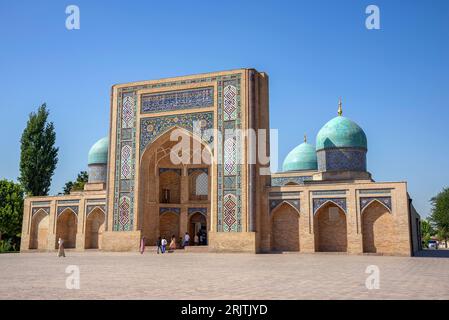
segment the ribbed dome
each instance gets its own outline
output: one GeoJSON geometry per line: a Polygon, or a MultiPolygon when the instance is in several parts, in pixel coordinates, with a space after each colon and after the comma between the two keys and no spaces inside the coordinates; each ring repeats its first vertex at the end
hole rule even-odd
{"type": "Polygon", "coordinates": [[[315,148],[311,145],[306,142],[304,142],[293,149],[287,156],[284,161],[283,166],[283,171],[311,170],[317,170],[317,158],[315,148]]]}
{"type": "Polygon", "coordinates": [[[109,139],[108,137],[104,137],[96,142],[91,148],[88,154],[88,165],[95,164],[107,164],[108,160],[108,153],[109,139]]]}
{"type": "Polygon", "coordinates": [[[347,147],[352,148],[360,148],[367,149],[367,139],[365,134],[361,127],[351,120],[342,116],[337,116],[325,124],[318,133],[316,141],[316,150],[335,148],[343,148],[347,147]]]}

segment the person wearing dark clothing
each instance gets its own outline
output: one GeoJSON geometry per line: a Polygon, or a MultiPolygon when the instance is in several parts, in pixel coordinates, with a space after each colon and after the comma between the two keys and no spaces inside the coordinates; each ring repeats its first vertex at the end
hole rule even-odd
{"type": "Polygon", "coordinates": [[[163,238],[159,237],[156,244],[157,246],[157,253],[158,255],[161,251],[162,253],[162,239],[163,238]]]}

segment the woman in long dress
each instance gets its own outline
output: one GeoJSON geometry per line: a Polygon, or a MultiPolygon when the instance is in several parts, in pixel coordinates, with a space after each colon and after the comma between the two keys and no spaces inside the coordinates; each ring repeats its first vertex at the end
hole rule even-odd
{"type": "Polygon", "coordinates": [[[65,257],[64,242],[65,241],[61,238],[59,238],[58,243],[59,247],[58,252],[58,257],[65,257]]]}
{"type": "Polygon", "coordinates": [[[169,247],[169,251],[177,250],[176,249],[177,247],[176,242],[176,238],[174,234],[171,239],[171,241],[169,247]]]}
{"type": "Polygon", "coordinates": [[[140,253],[143,254],[145,250],[145,237],[142,237],[140,245],[140,253]]]}

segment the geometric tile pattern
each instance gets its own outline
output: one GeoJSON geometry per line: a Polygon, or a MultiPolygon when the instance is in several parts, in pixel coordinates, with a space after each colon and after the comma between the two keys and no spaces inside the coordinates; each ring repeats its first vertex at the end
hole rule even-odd
{"type": "Polygon", "coordinates": [[[50,214],[50,207],[33,207],[32,210],[32,216],[37,213],[37,212],[41,210],[45,212],[47,215],[50,214]]]}
{"type": "Polygon", "coordinates": [[[129,230],[130,218],[130,213],[131,206],[130,197],[128,196],[122,195],[119,202],[119,231],[125,231],[129,230]]]}
{"type": "MultiPolygon", "coordinates": [[[[201,134],[202,139],[210,138],[203,134],[205,130],[213,128],[213,112],[206,112],[204,113],[183,114],[179,115],[163,116],[155,118],[142,118],[140,122],[141,131],[140,144],[140,148],[141,152],[157,138],[169,130],[176,126],[187,130],[196,136],[196,130],[195,125],[199,125],[199,130],[201,134]]],[[[203,141],[207,144],[214,142],[212,137],[207,141],[203,141]]]]}
{"type": "Polygon", "coordinates": [[[228,232],[233,231],[237,231],[237,226],[236,221],[237,223],[236,215],[237,203],[236,196],[233,194],[227,194],[224,196],[223,205],[224,214],[223,219],[224,224],[223,227],[223,231],[228,232]]]}
{"type": "Polygon", "coordinates": [[[346,213],[347,213],[346,200],[346,198],[314,198],[313,201],[313,214],[317,214],[315,213],[324,205],[329,202],[331,202],[333,203],[339,207],[346,213]]]}
{"type": "MultiPolygon", "coordinates": [[[[216,129],[222,134],[217,137],[218,146],[223,146],[220,136],[225,136],[225,129],[241,130],[241,74],[223,74],[225,75],[209,76],[186,79],[171,80],[164,82],[144,83],[127,87],[118,88],[116,105],[118,109],[116,127],[115,179],[113,206],[113,230],[133,230],[134,220],[135,187],[136,167],[139,162],[136,158],[136,147],[142,150],[165,132],[176,126],[196,134],[192,120],[199,122],[202,135],[205,129],[214,128],[214,117],[216,117],[216,129]],[[136,123],[137,115],[137,96],[138,90],[155,90],[184,85],[198,85],[204,83],[216,83],[216,93],[213,87],[201,87],[206,91],[179,90],[152,95],[144,95],[143,100],[143,107],[148,113],[164,111],[209,107],[216,105],[217,111],[216,115],[212,112],[198,112],[148,118],[142,118],[139,124],[141,141],[136,141],[137,131],[136,123]],[[121,153],[123,145],[129,145],[131,149],[130,179],[121,179],[121,153]]],[[[228,149],[237,151],[233,167],[230,161],[235,157],[229,156],[229,168],[235,175],[224,176],[224,149],[220,147],[215,150],[217,162],[217,178],[213,187],[217,189],[217,231],[241,231],[242,199],[240,153],[242,146],[241,141],[237,138],[234,148],[228,149]],[[226,222],[224,222],[224,200],[227,204],[226,215],[226,222]],[[224,178],[226,178],[226,191],[224,191],[224,178]],[[234,203],[234,209],[231,208],[234,203]]],[[[212,143],[214,138],[203,134],[203,139],[206,144],[212,143]]]]}
{"type": "Polygon", "coordinates": [[[195,195],[200,196],[207,196],[208,194],[208,176],[207,174],[203,172],[196,177],[195,186],[195,195]]]}
{"type": "Polygon", "coordinates": [[[271,180],[271,186],[284,186],[290,183],[292,184],[292,183],[300,185],[304,185],[304,181],[313,180],[312,176],[299,176],[293,177],[295,176],[291,177],[272,177],[271,180]]]}
{"type": "Polygon", "coordinates": [[[87,205],[86,208],[86,217],[88,217],[94,210],[98,208],[99,209],[104,213],[106,213],[106,206],[104,205],[87,205]]]}
{"type": "Polygon", "coordinates": [[[125,95],[123,99],[122,120],[122,128],[132,128],[134,123],[134,97],[131,95],[125,95]]]}
{"type": "Polygon", "coordinates": [[[232,175],[236,175],[237,164],[236,161],[237,153],[236,146],[237,148],[236,138],[234,137],[230,137],[225,140],[224,147],[224,174],[225,176],[232,175]]]}
{"type": "Polygon", "coordinates": [[[170,212],[174,213],[178,215],[180,214],[180,210],[181,210],[180,208],[166,207],[160,207],[159,212],[160,215],[166,213],[166,212],[170,212]]]}
{"type": "Polygon", "coordinates": [[[194,214],[196,213],[200,213],[204,215],[205,216],[207,216],[207,208],[188,208],[188,214],[189,216],[194,214]]]}
{"type": "Polygon", "coordinates": [[[382,204],[387,208],[388,208],[391,214],[392,208],[392,204],[391,197],[361,197],[360,200],[360,208],[361,212],[370,204],[374,201],[378,201],[382,204]]]}
{"type": "Polygon", "coordinates": [[[226,121],[231,120],[235,120],[237,115],[237,89],[235,86],[231,85],[227,85],[224,89],[224,99],[223,103],[224,119],[226,121]]]}
{"type": "Polygon", "coordinates": [[[214,100],[214,88],[211,87],[204,88],[192,89],[150,94],[142,96],[141,107],[141,113],[147,113],[162,112],[187,109],[197,108],[212,107],[214,100]]]}
{"type": "Polygon", "coordinates": [[[292,207],[296,209],[299,214],[300,210],[300,200],[296,199],[297,200],[289,199],[274,199],[270,200],[270,208],[269,213],[271,214],[272,210],[276,208],[283,203],[287,203],[291,205],[292,207]]]}
{"type": "Polygon", "coordinates": [[[78,212],[78,208],[80,207],[76,206],[58,206],[57,209],[57,214],[58,216],[64,211],[67,209],[69,209],[75,213],[77,216],[78,212]]]}
{"type": "Polygon", "coordinates": [[[121,153],[122,158],[121,161],[121,179],[130,179],[131,177],[131,160],[132,150],[130,146],[128,145],[123,145],[121,153]]]}

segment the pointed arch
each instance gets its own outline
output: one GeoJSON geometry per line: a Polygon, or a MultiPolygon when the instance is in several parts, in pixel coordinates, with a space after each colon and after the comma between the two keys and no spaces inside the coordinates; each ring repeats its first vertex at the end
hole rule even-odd
{"type": "Polygon", "coordinates": [[[344,214],[346,214],[346,208],[344,207],[336,201],[332,199],[314,199],[314,201],[317,200],[325,200],[323,201],[317,205],[316,206],[314,202],[314,215],[322,208],[327,205],[332,204],[336,206],[343,211],[344,214]]]}
{"type": "Polygon", "coordinates": [[[275,214],[277,210],[283,206],[284,204],[289,206],[296,211],[299,216],[300,214],[300,209],[288,200],[283,200],[277,204],[272,208],[270,209],[270,213],[271,215],[275,214]]]}
{"type": "Polygon", "coordinates": [[[29,249],[41,249],[39,250],[47,249],[47,242],[50,224],[49,214],[45,209],[40,208],[33,213],[31,220],[30,240],[29,249]]]}
{"type": "Polygon", "coordinates": [[[70,207],[66,207],[58,213],[56,221],[56,239],[55,247],[58,248],[58,242],[59,238],[63,238],[65,248],[76,248],[76,238],[78,222],[78,217],[76,212],[70,207]]]}
{"type": "Polygon", "coordinates": [[[375,198],[373,199],[372,199],[362,207],[361,211],[361,215],[372,205],[375,203],[377,203],[381,205],[387,209],[389,213],[392,213],[392,211],[390,207],[389,207],[383,202],[376,198],[375,198]]]}
{"type": "Polygon", "coordinates": [[[273,210],[271,214],[270,225],[271,223],[271,249],[274,251],[300,251],[300,215],[297,208],[287,201],[281,201],[273,210]]]}

